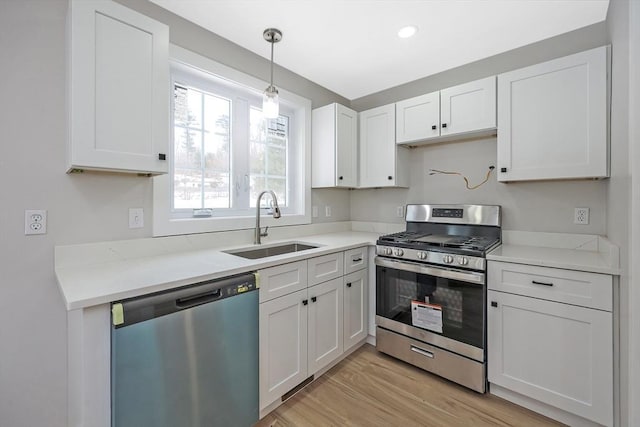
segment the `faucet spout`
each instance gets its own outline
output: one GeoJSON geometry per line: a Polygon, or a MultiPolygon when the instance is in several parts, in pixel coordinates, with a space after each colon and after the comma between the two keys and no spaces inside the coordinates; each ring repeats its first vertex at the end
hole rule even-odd
{"type": "Polygon", "coordinates": [[[261,244],[261,237],[267,237],[267,231],[261,234],[260,219],[260,203],[263,195],[268,193],[271,197],[273,204],[273,211],[272,216],[277,219],[281,217],[281,213],[280,210],[275,193],[271,190],[265,190],[260,193],[257,198],[256,205],[256,224],[254,238],[254,244],[261,244]]]}

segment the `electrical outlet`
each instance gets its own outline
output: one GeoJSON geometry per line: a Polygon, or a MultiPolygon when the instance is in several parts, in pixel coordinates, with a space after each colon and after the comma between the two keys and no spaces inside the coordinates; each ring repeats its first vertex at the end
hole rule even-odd
{"type": "Polygon", "coordinates": [[[332,211],[331,206],[327,206],[329,205],[325,206],[325,216],[327,217],[331,217],[332,215],[332,211]]]}
{"type": "Polygon", "coordinates": [[[398,206],[396,209],[396,216],[401,218],[404,217],[404,206],[398,206]]]}
{"type": "Polygon", "coordinates": [[[312,217],[317,218],[319,214],[318,212],[318,208],[317,206],[313,206],[312,209],[312,217]]]}
{"type": "Polygon", "coordinates": [[[575,208],[574,215],[574,223],[576,224],[587,225],[589,224],[589,208],[575,208]]]}
{"type": "Polygon", "coordinates": [[[47,230],[47,210],[25,210],[25,235],[46,234],[47,230]]]}
{"type": "Polygon", "coordinates": [[[143,208],[129,208],[129,229],[138,228],[144,228],[144,217],[143,208]]]}

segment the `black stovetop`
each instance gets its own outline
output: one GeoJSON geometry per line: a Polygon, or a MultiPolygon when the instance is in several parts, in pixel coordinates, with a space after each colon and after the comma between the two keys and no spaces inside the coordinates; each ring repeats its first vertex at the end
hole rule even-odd
{"type": "Polygon", "coordinates": [[[477,255],[483,256],[486,251],[501,241],[497,238],[488,236],[468,236],[462,235],[440,234],[416,231],[404,231],[398,233],[382,236],[378,239],[378,244],[392,246],[404,247],[419,250],[431,250],[436,249],[442,251],[449,249],[460,249],[466,252],[477,252],[477,255]]]}

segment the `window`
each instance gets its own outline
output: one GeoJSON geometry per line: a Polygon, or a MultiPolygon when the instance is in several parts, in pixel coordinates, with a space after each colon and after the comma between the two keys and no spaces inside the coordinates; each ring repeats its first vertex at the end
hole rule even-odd
{"type": "MultiPolygon", "coordinates": [[[[272,225],[284,225],[310,223],[308,204],[310,199],[309,152],[310,102],[280,89],[281,101],[279,118],[266,120],[262,114],[262,92],[252,87],[261,87],[267,84],[186,50],[172,46],[172,134],[170,139],[172,146],[171,167],[168,176],[154,177],[154,235],[166,235],[249,228],[254,226],[257,195],[264,190],[273,190],[276,194],[283,217],[272,225]]],[[[271,200],[267,197],[262,200],[262,209],[270,208],[271,200]]]]}

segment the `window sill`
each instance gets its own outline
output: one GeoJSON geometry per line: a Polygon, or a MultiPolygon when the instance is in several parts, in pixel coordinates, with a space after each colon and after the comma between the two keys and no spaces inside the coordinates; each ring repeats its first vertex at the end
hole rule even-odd
{"type": "MultiPolygon", "coordinates": [[[[224,231],[229,231],[255,228],[256,219],[253,215],[252,217],[222,217],[171,219],[157,220],[154,217],[153,232],[154,237],[224,231]]],[[[261,227],[273,227],[297,225],[311,224],[311,219],[310,215],[295,214],[285,215],[278,219],[274,219],[271,215],[265,214],[260,216],[260,223],[261,227]]]]}

